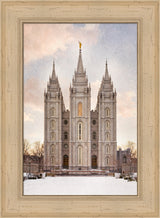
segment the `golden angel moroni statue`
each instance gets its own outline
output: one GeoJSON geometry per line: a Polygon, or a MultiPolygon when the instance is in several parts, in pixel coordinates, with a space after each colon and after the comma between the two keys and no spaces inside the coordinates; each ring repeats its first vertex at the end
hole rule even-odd
{"type": "Polygon", "coordinates": [[[82,44],[79,40],[79,48],[81,49],[82,44]]]}

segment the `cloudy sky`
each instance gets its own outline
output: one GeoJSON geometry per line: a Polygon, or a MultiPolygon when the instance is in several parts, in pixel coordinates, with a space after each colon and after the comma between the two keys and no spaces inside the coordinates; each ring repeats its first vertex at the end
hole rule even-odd
{"type": "Polygon", "coordinates": [[[47,83],[52,72],[53,59],[55,62],[56,73],[59,79],[63,94],[66,108],[69,109],[69,87],[78,61],[79,49],[78,41],[82,41],[82,52],[83,64],[86,69],[88,79],[91,84],[91,92],[92,96],[91,101],[91,105],[92,109],[95,109],[98,90],[105,71],[105,63],[107,58],[109,73],[112,79],[114,87],[117,91],[117,146],[125,145],[128,140],[136,142],[137,140],[137,24],[24,24],[24,138],[28,139],[30,143],[37,141],[43,142],[44,132],[44,90],[47,86],[47,83]]]}

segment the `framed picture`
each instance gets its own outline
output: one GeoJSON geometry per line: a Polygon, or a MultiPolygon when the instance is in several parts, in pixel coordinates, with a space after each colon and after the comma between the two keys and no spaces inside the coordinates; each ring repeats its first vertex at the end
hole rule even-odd
{"type": "Polygon", "coordinates": [[[23,185],[24,191],[24,195],[137,195],[137,23],[71,23],[67,24],[59,23],[24,23],[23,27],[24,75],[24,143],[23,166],[24,180],[23,185]],[[76,40],[80,38],[81,42],[76,40]]]}
{"type": "MultiPolygon", "coordinates": [[[[1,154],[2,162],[2,181],[1,205],[2,217],[98,217],[159,217],[159,170],[158,166],[159,160],[159,109],[158,105],[159,101],[159,70],[158,66],[159,58],[158,42],[159,16],[158,11],[159,5],[159,1],[141,1],[137,2],[129,1],[48,1],[1,1],[1,7],[2,15],[1,24],[2,40],[1,47],[2,53],[2,68],[1,72],[2,86],[2,150],[1,154]],[[24,114],[25,108],[23,94],[28,93],[29,87],[25,90],[25,83],[23,84],[25,78],[23,60],[23,55],[28,52],[26,57],[34,59],[35,55],[29,43],[24,36],[25,28],[30,25],[66,25],[71,26],[73,23],[77,29],[82,25],[90,24],[90,28],[97,25],[103,25],[103,29],[108,25],[126,25],[136,25],[137,45],[137,108],[138,170],[138,189],[136,195],[103,194],[103,193],[83,195],[79,194],[53,195],[49,195],[45,192],[39,195],[37,193],[24,195],[23,182],[24,169],[23,160],[23,141],[24,137],[28,131],[32,131],[30,126],[25,133],[24,128],[24,119],[31,119],[28,114],[24,114]],[[28,50],[25,50],[24,43],[28,43],[28,50]]],[[[108,152],[111,148],[109,143],[113,137],[110,131],[106,130],[106,136],[105,141],[108,141],[105,153],[107,158],[103,160],[102,156],[96,156],[96,143],[92,143],[93,153],[89,156],[91,159],[91,166],[86,164],[83,153],[83,145],[78,142],[77,149],[77,165],[70,161],[70,155],[67,156],[67,149],[70,142],[64,144],[63,166],[62,170],[54,159],[54,155],[49,156],[45,155],[45,168],[46,174],[49,168],[50,173],[79,173],[83,172],[92,173],[110,173],[115,171],[114,165],[116,161],[111,158],[114,152],[109,157],[108,152]]],[[[45,147],[49,146],[50,152],[54,153],[56,149],[47,137],[52,138],[56,138],[56,130],[53,129],[56,124],[55,109],[51,104],[45,115],[47,116],[52,110],[52,115],[49,121],[44,121],[45,125],[49,125],[49,129],[46,133],[45,147]]],[[[83,103],[82,99],[79,103],[77,100],[78,132],[78,140],[81,141],[84,136],[83,103]]],[[[81,54],[83,47],[83,43],[79,41],[79,57],[76,73],[85,74],[83,67],[81,54]]],[[[106,124],[107,128],[115,125],[111,121],[109,116],[112,111],[110,106],[106,106],[104,111],[107,115],[106,124]]],[[[48,88],[44,94],[44,101],[48,103],[50,97],[54,98],[48,88]]],[[[105,78],[109,79],[108,68],[109,59],[105,65],[105,78]]],[[[25,166],[31,176],[32,167],[30,161],[25,166]]],[[[68,122],[67,111],[64,115],[64,129],[68,122]]],[[[56,78],[55,69],[55,62],[53,62],[52,73],[52,77],[56,78]]],[[[74,85],[70,87],[71,93],[75,94],[75,87],[76,81],[73,81],[74,85]]],[[[93,141],[96,140],[96,128],[91,135],[93,141]]],[[[97,121],[93,111],[93,129],[97,121]]],[[[66,130],[64,132],[64,141],[68,139],[68,134],[66,130]]],[[[41,37],[38,31],[34,33],[34,37],[41,37]]],[[[116,95],[114,90],[112,94],[113,100],[116,95]]],[[[37,47],[37,55],[41,54],[37,47]]],[[[123,40],[126,37],[123,31],[123,40]]],[[[30,95],[28,100],[33,100],[30,95]]],[[[91,41],[93,34],[89,36],[91,41]]],[[[89,92],[89,86],[85,92],[89,92]]],[[[99,99],[104,97],[100,95],[99,99]]],[[[33,29],[30,29],[32,34],[33,29]]],[[[123,168],[125,173],[126,168],[123,168]]]]}

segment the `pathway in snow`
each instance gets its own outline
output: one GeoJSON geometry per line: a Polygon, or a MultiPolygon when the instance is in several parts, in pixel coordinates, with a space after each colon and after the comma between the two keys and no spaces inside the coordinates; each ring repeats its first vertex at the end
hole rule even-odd
{"type": "Polygon", "coordinates": [[[47,177],[44,179],[28,180],[24,181],[24,195],[137,195],[137,182],[133,181],[131,182],[126,181],[128,180],[121,179],[117,179],[113,177],[104,177],[96,176],[90,177],[84,176],[72,176],[74,177],[68,176],[70,177],[47,177]]]}

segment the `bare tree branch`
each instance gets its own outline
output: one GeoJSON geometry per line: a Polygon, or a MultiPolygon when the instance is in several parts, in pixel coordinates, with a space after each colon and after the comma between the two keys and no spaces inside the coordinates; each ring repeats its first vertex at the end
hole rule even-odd
{"type": "Polygon", "coordinates": [[[34,155],[38,157],[40,157],[44,156],[44,145],[39,142],[41,141],[36,141],[34,144],[34,148],[32,150],[32,155],[34,155]]]}
{"type": "Polygon", "coordinates": [[[24,139],[24,143],[23,152],[24,155],[30,155],[31,149],[31,145],[27,139],[24,139]]]}
{"type": "Polygon", "coordinates": [[[130,148],[131,156],[131,158],[137,158],[137,147],[135,143],[131,141],[128,141],[127,145],[125,145],[126,150],[128,148],[130,148]]]}

